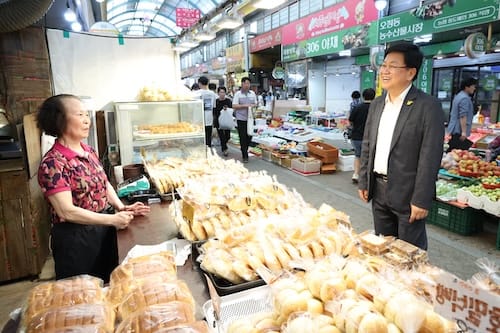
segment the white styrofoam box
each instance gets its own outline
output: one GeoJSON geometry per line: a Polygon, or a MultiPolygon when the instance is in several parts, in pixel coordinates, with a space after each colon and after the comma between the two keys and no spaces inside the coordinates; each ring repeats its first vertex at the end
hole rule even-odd
{"type": "Polygon", "coordinates": [[[337,161],[337,170],[342,171],[353,171],[354,169],[354,164],[355,156],[353,155],[346,155],[348,156],[339,155],[339,157],[337,161]]]}
{"type": "Polygon", "coordinates": [[[465,190],[461,188],[457,190],[457,198],[456,198],[458,202],[467,204],[470,192],[465,190]]]}
{"type": "Polygon", "coordinates": [[[491,201],[488,197],[483,195],[481,197],[483,204],[483,208],[486,212],[496,216],[500,216],[500,202],[498,201],[491,201]]]}
{"type": "Polygon", "coordinates": [[[481,197],[476,196],[471,193],[468,197],[468,205],[473,208],[478,209],[482,209],[483,207],[483,201],[481,198],[481,197]]]}

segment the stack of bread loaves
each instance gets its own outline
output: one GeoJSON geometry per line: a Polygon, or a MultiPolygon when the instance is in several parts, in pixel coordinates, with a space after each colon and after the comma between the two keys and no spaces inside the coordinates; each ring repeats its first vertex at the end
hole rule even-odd
{"type": "Polygon", "coordinates": [[[72,278],[41,284],[32,289],[28,297],[23,313],[20,332],[71,332],[77,330],[81,332],[113,332],[114,328],[115,316],[113,309],[105,301],[102,280],[86,275],[82,275],[72,278]]]}
{"type": "Polygon", "coordinates": [[[119,323],[115,332],[122,333],[148,333],[184,331],[191,332],[208,332],[208,328],[205,322],[196,322],[195,317],[195,304],[192,294],[184,281],[177,279],[176,274],[175,258],[170,251],[163,252],[132,258],[118,266],[111,275],[108,297],[109,302],[115,306],[119,323]]]}

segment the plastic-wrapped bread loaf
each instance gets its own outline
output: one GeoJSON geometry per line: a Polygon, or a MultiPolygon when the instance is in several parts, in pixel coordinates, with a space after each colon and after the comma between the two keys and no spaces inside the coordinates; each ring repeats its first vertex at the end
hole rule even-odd
{"type": "Polygon", "coordinates": [[[82,304],[86,303],[91,304],[98,304],[102,303],[104,296],[102,285],[102,280],[86,275],[82,275],[67,279],[44,283],[33,288],[29,294],[23,316],[23,321],[27,323],[34,316],[49,309],[64,306],[82,304]]]}
{"type": "Polygon", "coordinates": [[[191,304],[179,301],[174,301],[166,303],[159,304],[146,307],[143,309],[136,312],[120,323],[116,330],[116,333],[145,333],[156,332],[161,328],[165,328],[174,327],[181,324],[186,324],[193,323],[195,319],[194,311],[191,304]]]}
{"type": "Polygon", "coordinates": [[[92,326],[106,332],[113,332],[114,328],[115,314],[113,309],[109,306],[105,304],[79,304],[67,306],[51,308],[48,310],[32,317],[25,327],[25,332],[29,333],[53,331],[70,327],[90,326],[86,329],[88,329],[92,326]]]}
{"type": "Polygon", "coordinates": [[[108,331],[98,325],[87,325],[85,326],[75,326],[62,328],[54,329],[50,329],[42,332],[45,333],[110,333],[114,331],[108,331]]]}
{"type": "Polygon", "coordinates": [[[173,281],[177,279],[175,274],[166,271],[164,272],[154,273],[142,276],[131,280],[127,279],[123,279],[120,283],[115,283],[110,286],[106,294],[106,298],[109,303],[114,306],[118,306],[123,300],[126,295],[137,288],[145,284],[160,284],[169,281],[173,281]]]}
{"type": "Polygon", "coordinates": [[[192,323],[186,324],[182,324],[167,328],[162,328],[150,333],[209,333],[210,331],[208,326],[206,322],[204,321],[197,321],[192,323]]]}
{"type": "Polygon", "coordinates": [[[165,272],[172,274],[172,276],[176,276],[176,270],[175,259],[172,253],[168,251],[164,251],[162,252],[153,254],[129,259],[126,263],[123,263],[114,269],[111,274],[110,281],[111,286],[122,283],[123,280],[128,281],[154,273],[165,272]]]}
{"type": "Polygon", "coordinates": [[[118,314],[121,319],[125,319],[135,312],[152,305],[166,303],[173,301],[181,301],[191,305],[193,312],[195,304],[193,297],[188,287],[184,281],[180,280],[176,280],[158,284],[146,284],[142,285],[131,292],[125,297],[123,302],[118,306],[118,314]]]}

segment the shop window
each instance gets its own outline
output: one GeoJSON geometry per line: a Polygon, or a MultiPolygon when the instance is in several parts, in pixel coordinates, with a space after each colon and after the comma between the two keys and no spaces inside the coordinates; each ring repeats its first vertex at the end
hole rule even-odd
{"type": "Polygon", "coordinates": [[[289,6],[289,21],[292,22],[299,19],[299,3],[297,2],[289,6]]]}
{"type": "Polygon", "coordinates": [[[309,12],[312,13],[318,11],[320,11],[323,7],[322,0],[310,0],[309,7],[309,12]]]}
{"type": "Polygon", "coordinates": [[[310,14],[309,6],[309,0],[300,0],[299,7],[300,5],[300,17],[304,17],[310,14]]]}
{"type": "Polygon", "coordinates": [[[281,26],[286,25],[289,21],[288,16],[289,8],[287,7],[283,8],[279,11],[279,25],[281,26]]]}
{"type": "Polygon", "coordinates": [[[279,27],[280,20],[279,19],[279,12],[276,12],[272,14],[272,25],[271,29],[275,29],[279,27]]]}
{"type": "Polygon", "coordinates": [[[270,31],[271,29],[271,16],[269,15],[264,18],[264,32],[270,31]]]}

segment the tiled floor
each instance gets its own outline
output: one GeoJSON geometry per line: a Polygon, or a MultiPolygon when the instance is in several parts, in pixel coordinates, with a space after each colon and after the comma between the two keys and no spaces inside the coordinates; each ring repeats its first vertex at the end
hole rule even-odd
{"type": "MultiPolygon", "coordinates": [[[[357,195],[357,187],[351,183],[351,172],[338,172],[334,174],[304,177],[278,166],[251,156],[250,162],[244,165],[251,171],[266,170],[270,174],[275,174],[280,182],[299,191],[306,201],[317,207],[324,202],[350,215],[351,221],[356,231],[360,232],[372,228],[372,219],[370,205],[360,201],[357,195]]],[[[428,226],[429,249],[428,253],[431,263],[448,271],[455,274],[463,279],[469,279],[477,270],[475,260],[482,257],[487,257],[500,264],[500,251],[496,250],[496,232],[497,224],[487,224],[484,231],[474,236],[461,236],[431,225],[428,226]]],[[[38,282],[23,281],[0,286],[0,322],[2,328],[8,319],[9,313],[16,308],[22,306],[25,297],[29,289],[38,282]]],[[[241,154],[233,148],[228,158],[240,158],[241,154]]]]}

